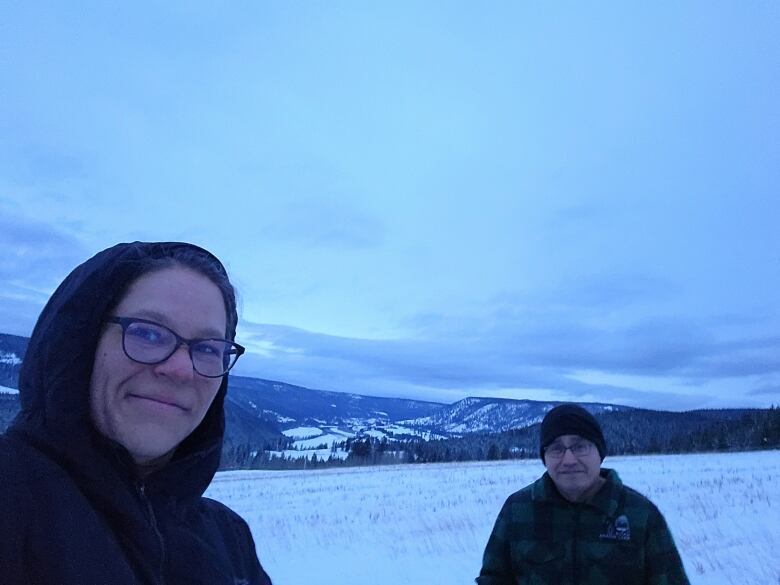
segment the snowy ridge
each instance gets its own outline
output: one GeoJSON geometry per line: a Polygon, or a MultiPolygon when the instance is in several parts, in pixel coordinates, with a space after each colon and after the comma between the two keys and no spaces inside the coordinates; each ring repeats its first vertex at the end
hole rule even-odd
{"type": "Polygon", "coordinates": [[[22,361],[15,353],[0,350],[0,364],[6,364],[10,365],[15,366],[21,365],[22,361]]]}
{"type": "MultiPolygon", "coordinates": [[[[542,402],[527,400],[498,399],[469,397],[444,408],[430,416],[398,422],[403,425],[419,428],[434,429],[439,432],[459,435],[480,432],[500,432],[527,427],[540,422],[546,413],[558,403],[554,402],[542,402]]],[[[595,414],[629,408],[602,404],[583,404],[587,409],[595,414]]]]}

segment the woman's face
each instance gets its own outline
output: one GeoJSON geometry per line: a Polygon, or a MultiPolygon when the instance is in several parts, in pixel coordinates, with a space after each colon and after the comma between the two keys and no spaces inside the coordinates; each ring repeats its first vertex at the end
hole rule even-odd
{"type": "MultiPolygon", "coordinates": [[[[102,434],[124,446],[138,464],[149,465],[166,462],[180,443],[200,424],[214,399],[222,382],[222,378],[206,378],[194,371],[187,345],[182,345],[164,362],[151,365],[134,362],[125,355],[122,344],[123,328],[117,324],[107,324],[98,343],[90,388],[90,404],[93,423],[102,434]]],[[[143,318],[166,326],[184,338],[224,338],[226,329],[226,313],[221,292],[213,282],[198,272],[182,266],[175,266],[146,274],[135,281],[110,316],[143,318]]]]}

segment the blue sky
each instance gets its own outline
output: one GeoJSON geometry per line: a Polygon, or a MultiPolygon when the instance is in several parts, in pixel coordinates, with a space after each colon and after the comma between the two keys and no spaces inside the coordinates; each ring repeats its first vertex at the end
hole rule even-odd
{"type": "Polygon", "coordinates": [[[671,410],[780,404],[780,140],[780,5],[772,2],[583,3],[337,2],[323,3],[93,3],[3,3],[0,15],[0,331],[28,335],[48,295],[72,267],[104,247],[126,240],[186,240],[205,246],[224,259],[241,294],[240,340],[250,349],[237,372],[324,389],[452,402],[467,396],[604,401],[671,410]]]}

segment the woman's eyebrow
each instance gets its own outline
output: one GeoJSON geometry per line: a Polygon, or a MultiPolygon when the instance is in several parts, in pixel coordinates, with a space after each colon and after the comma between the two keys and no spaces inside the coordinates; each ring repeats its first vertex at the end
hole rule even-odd
{"type": "MultiPolygon", "coordinates": [[[[183,336],[164,314],[152,309],[140,309],[137,311],[133,311],[133,316],[138,318],[147,319],[158,323],[170,329],[178,334],[183,336]]],[[[209,338],[215,338],[220,339],[224,338],[225,332],[209,327],[197,330],[197,335],[192,339],[209,338]]]]}

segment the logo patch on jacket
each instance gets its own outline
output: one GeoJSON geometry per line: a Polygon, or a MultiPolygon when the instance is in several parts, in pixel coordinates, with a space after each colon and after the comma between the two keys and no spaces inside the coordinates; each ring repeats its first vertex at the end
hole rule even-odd
{"type": "Polygon", "coordinates": [[[631,536],[630,526],[628,519],[625,515],[622,515],[617,517],[614,521],[606,523],[600,535],[600,538],[623,541],[629,541],[631,536]]]}

